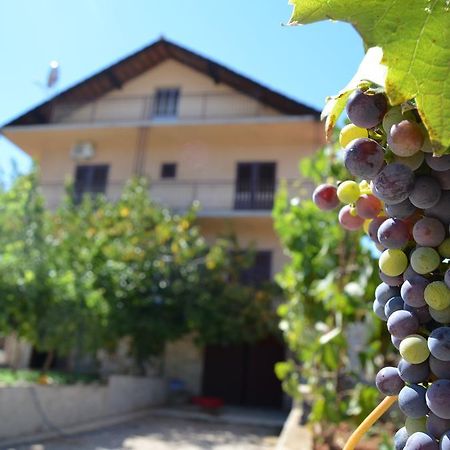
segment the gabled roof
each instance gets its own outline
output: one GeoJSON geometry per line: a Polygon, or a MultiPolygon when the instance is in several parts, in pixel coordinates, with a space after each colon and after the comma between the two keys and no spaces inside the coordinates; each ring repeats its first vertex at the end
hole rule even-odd
{"type": "Polygon", "coordinates": [[[115,89],[121,88],[122,85],[168,59],[172,59],[181,63],[212,78],[218,83],[223,83],[242,93],[255,99],[287,115],[311,115],[318,120],[320,115],[319,111],[272,90],[251,79],[207,58],[167,40],[161,39],[152,44],[123,59],[62,92],[45,102],[23,114],[4,126],[10,126],[44,124],[49,122],[53,103],[82,103],[92,101],[115,89]]]}

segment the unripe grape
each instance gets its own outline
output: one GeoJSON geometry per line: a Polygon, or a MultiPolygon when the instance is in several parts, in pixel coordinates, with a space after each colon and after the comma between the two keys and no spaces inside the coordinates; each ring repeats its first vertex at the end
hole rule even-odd
{"type": "Polygon", "coordinates": [[[351,215],[351,208],[349,205],[345,205],[340,211],[338,217],[339,222],[341,226],[345,229],[352,231],[356,230],[362,227],[365,220],[356,215],[357,216],[351,215]]]}
{"type": "Polygon", "coordinates": [[[341,131],[339,137],[339,142],[341,147],[344,148],[352,141],[356,139],[363,138],[368,138],[368,133],[367,129],[358,127],[352,123],[344,126],[341,131]]]}
{"type": "Polygon", "coordinates": [[[411,435],[417,432],[426,432],[426,416],[425,416],[418,418],[406,417],[405,420],[405,427],[409,435],[411,435]]]}
{"type": "Polygon", "coordinates": [[[400,157],[402,156],[395,155],[394,162],[400,163],[405,165],[409,167],[410,169],[414,171],[418,169],[422,164],[424,160],[425,156],[423,152],[419,151],[417,152],[411,156],[407,157],[400,157]]]}
{"type": "Polygon", "coordinates": [[[389,276],[396,276],[402,274],[406,269],[408,265],[408,259],[403,251],[398,249],[386,249],[381,255],[379,261],[379,267],[383,273],[389,276]]]}
{"type": "Polygon", "coordinates": [[[424,137],[418,124],[407,120],[403,120],[400,122],[393,125],[390,129],[388,136],[388,144],[394,154],[403,157],[407,157],[411,156],[417,152],[423,147],[424,137]]]}
{"type": "Polygon", "coordinates": [[[337,196],[337,188],[330,184],[320,184],[314,191],[312,198],[315,204],[322,210],[330,210],[335,208],[339,204],[339,200],[337,196]]]}
{"type": "Polygon", "coordinates": [[[413,270],[419,274],[426,274],[432,272],[438,268],[441,261],[438,252],[434,249],[430,247],[419,247],[414,250],[411,255],[410,260],[411,265],[413,270]]]}
{"type": "Polygon", "coordinates": [[[430,353],[428,348],[427,341],[423,336],[415,334],[417,335],[411,335],[402,340],[400,344],[399,349],[402,358],[411,364],[419,364],[427,360],[430,353]]]}
{"type": "Polygon", "coordinates": [[[360,195],[360,191],[359,186],[357,182],[350,180],[348,180],[343,182],[338,186],[337,191],[337,196],[342,203],[350,204],[355,203],[358,199],[360,195]]]}
{"type": "Polygon", "coordinates": [[[378,215],[382,209],[382,205],[379,199],[374,196],[370,194],[362,194],[356,202],[356,210],[359,216],[366,219],[372,219],[378,216],[378,215]]]}
{"type": "Polygon", "coordinates": [[[450,238],[447,238],[439,245],[438,250],[441,256],[445,258],[450,258],[450,238]]]}
{"type": "Polygon", "coordinates": [[[450,290],[443,281],[435,281],[430,283],[425,287],[424,294],[424,298],[426,303],[432,308],[439,311],[448,308],[450,305],[450,290]]]}

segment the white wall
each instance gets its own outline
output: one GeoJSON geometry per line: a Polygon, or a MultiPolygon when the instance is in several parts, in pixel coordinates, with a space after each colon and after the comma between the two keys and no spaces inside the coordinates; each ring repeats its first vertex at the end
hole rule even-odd
{"type": "Polygon", "coordinates": [[[145,409],[149,407],[164,404],[166,397],[166,386],[165,381],[159,378],[153,378],[122,376],[111,376],[108,385],[98,385],[44,386],[33,385],[8,387],[0,387],[0,441],[15,438],[24,438],[28,435],[49,431],[54,431],[53,427],[62,428],[70,426],[87,424],[93,421],[145,409]]]}

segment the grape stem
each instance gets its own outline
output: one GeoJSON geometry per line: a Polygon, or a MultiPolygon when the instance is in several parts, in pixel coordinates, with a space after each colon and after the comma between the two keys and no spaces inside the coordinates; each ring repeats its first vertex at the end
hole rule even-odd
{"type": "Polygon", "coordinates": [[[356,446],[363,437],[381,416],[385,414],[390,407],[397,401],[397,396],[388,396],[370,413],[353,433],[348,440],[343,449],[344,450],[354,450],[356,446]]]}

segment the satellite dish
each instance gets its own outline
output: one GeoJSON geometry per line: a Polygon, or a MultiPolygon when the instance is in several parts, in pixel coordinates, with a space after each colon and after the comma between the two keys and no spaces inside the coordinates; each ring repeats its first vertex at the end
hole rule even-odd
{"type": "Polygon", "coordinates": [[[54,60],[50,62],[50,68],[47,79],[47,83],[46,84],[47,88],[51,88],[55,86],[59,78],[59,62],[55,60],[54,60]]]}

